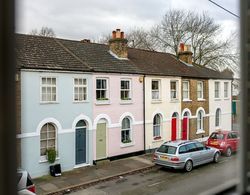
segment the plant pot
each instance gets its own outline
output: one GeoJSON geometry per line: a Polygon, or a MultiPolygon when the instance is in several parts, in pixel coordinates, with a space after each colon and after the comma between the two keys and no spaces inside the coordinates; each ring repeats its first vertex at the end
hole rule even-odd
{"type": "Polygon", "coordinates": [[[61,168],[60,164],[54,164],[56,165],[51,165],[50,168],[50,175],[55,177],[60,176],[61,176],[61,168]]]}

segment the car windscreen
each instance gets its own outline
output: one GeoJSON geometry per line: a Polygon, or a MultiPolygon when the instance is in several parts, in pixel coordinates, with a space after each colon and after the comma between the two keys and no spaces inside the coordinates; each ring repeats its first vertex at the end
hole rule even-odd
{"type": "Polygon", "coordinates": [[[176,150],[177,148],[173,146],[164,145],[160,146],[160,147],[157,151],[162,153],[171,154],[175,154],[176,152],[176,150]]]}
{"type": "Polygon", "coordinates": [[[216,139],[223,140],[225,136],[225,135],[221,133],[213,133],[210,135],[210,139],[216,139]]]}

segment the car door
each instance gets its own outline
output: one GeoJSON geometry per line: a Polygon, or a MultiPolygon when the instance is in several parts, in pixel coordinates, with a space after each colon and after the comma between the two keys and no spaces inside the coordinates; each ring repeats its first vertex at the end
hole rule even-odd
{"type": "Polygon", "coordinates": [[[202,143],[198,142],[196,144],[195,142],[197,149],[197,155],[198,163],[201,164],[205,163],[209,161],[210,161],[211,157],[211,152],[207,150],[206,149],[204,145],[202,143]]]}
{"type": "Polygon", "coordinates": [[[200,151],[197,151],[197,147],[196,147],[195,143],[189,143],[191,144],[187,144],[186,147],[188,152],[188,156],[192,159],[193,163],[194,166],[198,165],[200,160],[199,157],[200,159],[200,154],[199,156],[200,151]]]}
{"type": "Polygon", "coordinates": [[[233,137],[231,131],[229,134],[228,132],[227,139],[227,147],[230,147],[234,152],[235,148],[235,145],[233,137]]]}
{"type": "Polygon", "coordinates": [[[238,142],[238,137],[236,132],[232,132],[231,135],[232,133],[232,139],[233,147],[233,151],[236,151],[237,150],[238,142]]]}

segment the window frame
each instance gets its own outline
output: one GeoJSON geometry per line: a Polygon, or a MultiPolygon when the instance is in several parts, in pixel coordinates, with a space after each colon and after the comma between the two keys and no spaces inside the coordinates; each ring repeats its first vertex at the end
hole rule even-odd
{"type": "Polygon", "coordinates": [[[214,84],[214,97],[215,99],[219,99],[220,97],[220,82],[219,81],[215,81],[214,84]],[[216,84],[218,84],[218,91],[216,88],[216,84]],[[217,92],[218,92],[218,93],[217,94],[217,92]],[[218,96],[217,97],[217,95],[218,95],[218,96]]]}
{"type": "Polygon", "coordinates": [[[162,118],[160,114],[158,113],[154,115],[153,120],[153,138],[156,139],[161,139],[162,124],[162,118]],[[155,124],[154,121],[155,123],[155,117],[159,116],[157,117],[159,117],[159,122],[160,120],[159,124],[155,124]],[[156,129],[154,128],[159,127],[159,135],[155,135],[155,131],[156,129]]]}
{"type": "Polygon", "coordinates": [[[132,79],[128,78],[121,78],[120,81],[120,100],[123,102],[128,102],[132,101],[132,79]],[[128,81],[129,83],[129,89],[122,89],[121,85],[122,83],[122,81],[128,81]],[[129,96],[128,99],[122,99],[121,94],[122,91],[128,91],[129,96]]]}
{"type": "Polygon", "coordinates": [[[224,82],[224,98],[229,98],[229,82],[224,82]],[[226,94],[226,95],[225,96],[225,94],[226,94]]]}
{"type": "MultiPolygon", "coordinates": [[[[57,126],[52,122],[45,122],[47,123],[43,124],[40,130],[39,137],[39,143],[40,141],[39,150],[40,162],[45,162],[49,161],[47,159],[47,154],[43,155],[41,155],[41,141],[45,141],[43,140],[41,140],[41,135],[42,129],[46,124],[47,126],[47,132],[46,130],[47,137],[48,138],[48,124],[50,124],[54,127],[55,131],[55,145],[56,157],[58,160],[58,154],[59,154],[58,150],[57,141],[58,137],[58,133],[57,126]]],[[[47,138],[46,140],[46,149],[48,149],[48,140],[47,138]]]]}
{"type": "Polygon", "coordinates": [[[182,80],[182,97],[183,95],[182,100],[184,101],[186,100],[190,100],[190,82],[188,80],[184,80],[183,82],[182,80]],[[184,83],[187,83],[187,88],[185,91],[184,88],[184,83]],[[184,91],[185,92],[187,93],[187,97],[185,99],[184,95],[184,91]]]}
{"type": "Polygon", "coordinates": [[[205,114],[203,110],[199,110],[197,113],[197,133],[203,132],[204,130],[204,116],[205,114]],[[199,113],[202,113],[200,114],[201,118],[199,118],[199,113]]]}
{"type": "Polygon", "coordinates": [[[123,145],[131,145],[133,143],[132,132],[132,121],[130,117],[128,116],[126,116],[122,119],[121,124],[121,132],[120,136],[121,134],[120,143],[123,145]],[[125,131],[129,131],[129,138],[130,142],[124,142],[122,141],[122,137],[123,133],[122,132],[125,131]],[[124,120],[127,119],[129,120],[129,127],[131,128],[124,128],[123,130],[123,120],[124,120]]]}
{"type": "Polygon", "coordinates": [[[170,97],[171,101],[174,101],[178,100],[179,96],[178,98],[178,80],[171,80],[170,82],[170,97]],[[171,83],[175,83],[175,90],[172,90],[171,86],[172,87],[171,83]],[[175,92],[176,96],[175,98],[172,97],[172,93],[175,92]]]}
{"type": "MultiPolygon", "coordinates": [[[[74,77],[73,80],[73,102],[77,103],[86,102],[88,101],[88,79],[84,77],[74,77]],[[78,98],[79,96],[79,89],[80,87],[85,88],[86,88],[86,99],[82,100],[75,100],[75,87],[78,87],[78,98]],[[75,79],[76,79],[80,80],[78,79],[86,80],[86,84],[84,85],[85,84],[79,85],[80,84],[76,85],[75,83],[75,79]]],[[[84,91],[83,89],[83,94],[82,94],[84,98],[84,91]]]]}
{"type": "Polygon", "coordinates": [[[219,108],[217,108],[215,114],[215,127],[218,128],[221,126],[221,109],[219,108]],[[218,113],[218,117],[217,115],[218,113]]]}
{"type": "Polygon", "coordinates": [[[152,79],[151,82],[151,100],[154,101],[160,101],[161,99],[161,80],[159,79],[152,79]],[[157,82],[158,84],[158,89],[153,89],[153,82],[157,82]],[[158,98],[153,98],[153,92],[158,92],[158,98]]]}
{"type": "Polygon", "coordinates": [[[95,80],[96,83],[95,90],[96,93],[95,94],[96,97],[95,98],[97,102],[108,101],[109,101],[109,78],[101,77],[97,77],[95,80]],[[106,89],[101,89],[97,89],[97,80],[105,80],[106,82],[106,89]],[[101,99],[102,98],[98,99],[97,96],[97,92],[98,90],[101,91],[106,91],[106,97],[101,99]]]}
{"type": "Polygon", "coordinates": [[[55,76],[50,76],[44,75],[46,76],[40,76],[40,103],[44,104],[57,103],[58,103],[58,83],[57,85],[58,81],[57,83],[58,78],[55,76]],[[49,86],[51,89],[51,99],[52,99],[52,88],[55,87],[55,96],[56,96],[55,100],[47,100],[48,99],[44,100],[43,99],[43,87],[45,87],[46,89],[46,99],[47,97],[47,89],[49,86]],[[52,79],[55,79],[55,86],[46,84],[43,84],[43,78],[47,79],[46,80],[46,82],[49,77],[51,80],[51,85],[52,83],[52,79]]]}
{"type": "Polygon", "coordinates": [[[200,100],[204,100],[204,82],[202,81],[197,81],[197,99],[200,100]],[[198,91],[198,87],[200,83],[201,85],[201,90],[198,91]],[[199,91],[201,93],[201,97],[199,97],[199,91]]]}

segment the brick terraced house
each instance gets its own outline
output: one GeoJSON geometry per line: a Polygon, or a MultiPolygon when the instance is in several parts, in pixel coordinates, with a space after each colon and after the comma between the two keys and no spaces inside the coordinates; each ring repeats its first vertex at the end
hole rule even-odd
{"type": "Polygon", "coordinates": [[[216,129],[231,129],[231,87],[232,75],[225,72],[219,72],[196,65],[192,65],[192,55],[187,46],[182,46],[178,57],[171,54],[131,48],[127,47],[127,42],[123,33],[118,29],[112,32],[112,37],[108,45],[92,43],[87,40],[79,41],[19,34],[16,35],[17,75],[16,73],[18,122],[17,135],[19,167],[29,171],[32,177],[36,177],[47,174],[49,170],[49,164],[46,157],[46,150],[53,147],[57,152],[56,163],[60,163],[63,171],[85,166],[93,165],[97,161],[104,159],[110,159],[149,151],[158,147],[165,141],[179,139],[199,139],[207,136],[216,129]]]}

